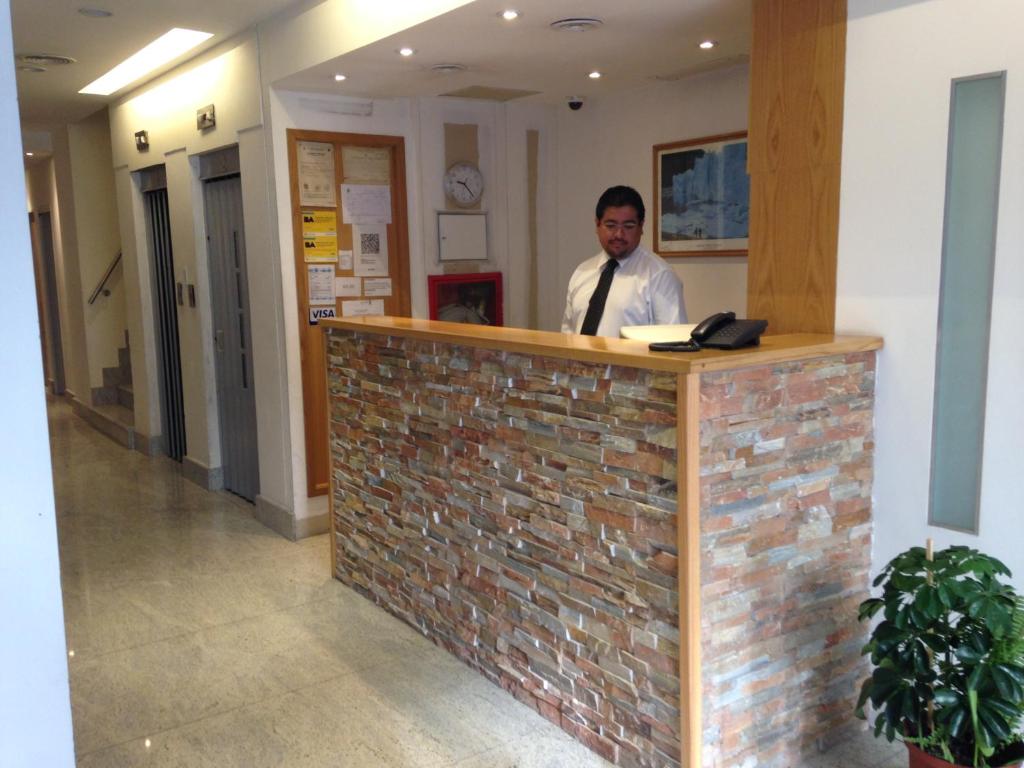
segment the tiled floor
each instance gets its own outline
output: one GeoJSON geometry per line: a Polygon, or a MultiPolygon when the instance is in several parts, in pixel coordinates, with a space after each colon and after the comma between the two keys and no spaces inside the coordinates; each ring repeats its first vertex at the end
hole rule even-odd
{"type": "MultiPolygon", "coordinates": [[[[80,767],[163,766],[372,768],[377,766],[487,768],[565,768],[608,765],[548,722],[399,622],[330,578],[327,536],[291,543],[254,521],[250,507],[226,493],[208,493],[183,480],[172,463],[124,450],[72,415],[66,405],[50,407],[59,535],[77,756],[80,767]]],[[[864,735],[808,762],[807,768],[901,768],[907,763],[901,751],[864,735]]]]}

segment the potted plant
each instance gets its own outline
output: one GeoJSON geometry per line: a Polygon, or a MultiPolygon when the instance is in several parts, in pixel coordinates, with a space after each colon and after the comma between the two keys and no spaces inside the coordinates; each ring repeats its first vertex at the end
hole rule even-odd
{"type": "Polygon", "coordinates": [[[895,557],[873,582],[883,593],[860,603],[859,618],[863,620],[881,616],[862,652],[869,656],[874,669],[862,686],[856,709],[857,716],[866,720],[865,705],[869,700],[876,714],[874,732],[892,741],[898,737],[907,744],[911,767],[955,765],[979,768],[1022,764],[1024,749],[1021,721],[1024,714],[1024,600],[998,577],[1012,575],[1000,561],[965,546],[954,546],[931,555],[930,548],[915,547],[895,557]]]}

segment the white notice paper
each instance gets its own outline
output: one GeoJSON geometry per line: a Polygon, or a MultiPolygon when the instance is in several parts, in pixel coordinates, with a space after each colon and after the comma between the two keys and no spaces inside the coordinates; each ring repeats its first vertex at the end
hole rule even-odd
{"type": "Polygon", "coordinates": [[[347,145],[342,147],[342,164],[345,182],[388,182],[390,174],[390,150],[385,147],[364,147],[347,145]]]}
{"type": "Polygon", "coordinates": [[[335,289],[338,297],[358,297],[362,296],[362,278],[358,277],[337,277],[335,281],[335,289]]]}
{"type": "Polygon", "coordinates": [[[372,296],[389,297],[392,295],[392,282],[391,278],[367,278],[364,282],[364,295],[368,297],[372,296]]]}
{"type": "Polygon", "coordinates": [[[333,145],[327,143],[298,141],[296,145],[297,153],[297,172],[301,206],[317,206],[332,207],[336,206],[334,187],[334,168],[333,145]]]}
{"type": "Polygon", "coordinates": [[[384,303],[383,299],[373,299],[371,300],[350,300],[342,302],[342,317],[351,317],[373,315],[384,315],[384,303]]]}
{"type": "Polygon", "coordinates": [[[391,223],[391,198],[389,185],[366,185],[342,184],[341,189],[343,219],[345,223],[354,224],[391,223]]]}
{"type": "Polygon", "coordinates": [[[385,277],[389,276],[388,263],[387,227],[383,224],[353,226],[353,236],[355,252],[354,259],[354,273],[359,276],[370,277],[385,277]]]}
{"type": "Polygon", "coordinates": [[[309,305],[333,305],[335,301],[334,270],[334,265],[307,265],[309,305]]]}
{"type": "Polygon", "coordinates": [[[349,250],[338,250],[338,269],[344,271],[353,269],[353,251],[349,250]]]}

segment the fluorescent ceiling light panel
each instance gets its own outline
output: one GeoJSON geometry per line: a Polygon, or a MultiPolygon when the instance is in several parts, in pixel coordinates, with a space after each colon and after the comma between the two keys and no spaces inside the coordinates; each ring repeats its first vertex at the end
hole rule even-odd
{"type": "Polygon", "coordinates": [[[78,92],[84,94],[109,95],[142,78],[161,66],[185,53],[211,37],[211,33],[178,28],[174,28],[122,62],[78,92]]]}

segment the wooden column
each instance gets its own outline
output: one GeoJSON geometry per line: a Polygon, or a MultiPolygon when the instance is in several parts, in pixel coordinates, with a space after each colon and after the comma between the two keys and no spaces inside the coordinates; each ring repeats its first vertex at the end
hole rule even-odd
{"type": "Polygon", "coordinates": [[[700,515],[701,494],[700,473],[700,373],[687,373],[677,377],[677,466],[678,504],[677,524],[678,556],[680,711],[681,768],[698,768],[702,765],[703,727],[703,698],[701,624],[701,538],[700,515]]]}
{"type": "Polygon", "coordinates": [[[750,241],[748,275],[748,316],[769,319],[769,333],[834,332],[836,276],[847,0],[754,0],[749,129],[749,161],[751,180],[750,241]]]}

